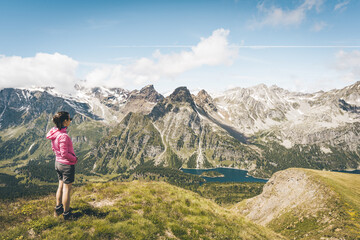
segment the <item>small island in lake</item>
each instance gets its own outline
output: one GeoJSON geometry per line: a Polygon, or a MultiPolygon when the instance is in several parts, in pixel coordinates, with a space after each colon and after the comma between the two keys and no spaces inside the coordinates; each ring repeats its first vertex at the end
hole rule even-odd
{"type": "Polygon", "coordinates": [[[206,171],[202,173],[201,176],[205,177],[209,177],[213,178],[218,177],[224,177],[224,175],[218,172],[214,171],[206,171]]]}

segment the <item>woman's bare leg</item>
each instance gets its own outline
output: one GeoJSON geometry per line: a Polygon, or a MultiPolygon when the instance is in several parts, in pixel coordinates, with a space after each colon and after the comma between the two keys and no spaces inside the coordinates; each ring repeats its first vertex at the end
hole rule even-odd
{"type": "Polygon", "coordinates": [[[68,184],[65,184],[64,182],[63,187],[62,202],[64,206],[64,212],[65,212],[69,211],[70,207],[70,197],[72,185],[72,183],[68,184]]]}
{"type": "Polygon", "coordinates": [[[56,206],[58,206],[62,204],[63,192],[63,181],[61,180],[59,180],[59,184],[56,194],[56,206]]]}

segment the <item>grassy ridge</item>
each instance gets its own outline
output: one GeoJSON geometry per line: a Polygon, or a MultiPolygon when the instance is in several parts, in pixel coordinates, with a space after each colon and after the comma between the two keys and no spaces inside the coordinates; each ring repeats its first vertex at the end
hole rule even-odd
{"type": "Polygon", "coordinates": [[[15,202],[0,202],[0,233],[1,239],[19,239],[36,238],[59,239],[191,239],[282,239],[270,230],[252,223],[209,200],[203,198],[196,193],[161,182],[132,181],[120,183],[116,182],[90,184],[74,189],[72,204],[75,213],[81,216],[74,222],[65,222],[60,218],[51,217],[55,197],[49,196],[31,201],[19,199],[15,202]]]}
{"type": "Polygon", "coordinates": [[[309,204],[305,202],[293,209],[285,209],[282,214],[271,221],[267,226],[277,232],[292,239],[319,239],[323,237],[331,239],[360,239],[360,175],[307,169],[296,169],[302,171],[310,175],[310,179],[314,184],[315,189],[309,189],[310,192],[315,190],[322,193],[323,198],[313,200],[320,208],[309,208],[309,204]]]}
{"type": "Polygon", "coordinates": [[[251,198],[261,193],[265,183],[247,182],[232,182],[226,183],[211,182],[200,185],[195,191],[201,195],[201,196],[214,201],[218,204],[225,207],[230,207],[235,204],[245,199],[251,198]]]}
{"type": "Polygon", "coordinates": [[[354,209],[360,214],[360,175],[336,172],[319,171],[313,170],[306,170],[313,174],[324,182],[340,195],[343,201],[354,207],[354,209]]]}
{"type": "Polygon", "coordinates": [[[338,195],[337,203],[336,207],[339,215],[338,220],[339,229],[345,228],[348,233],[348,236],[353,237],[360,239],[360,174],[353,174],[334,172],[330,172],[311,170],[306,170],[315,176],[314,177],[319,179],[323,182],[332,190],[338,195]]]}

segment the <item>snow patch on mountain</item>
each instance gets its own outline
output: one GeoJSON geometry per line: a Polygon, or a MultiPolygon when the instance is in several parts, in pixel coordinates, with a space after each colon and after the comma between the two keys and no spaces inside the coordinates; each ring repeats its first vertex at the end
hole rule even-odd
{"type": "Polygon", "coordinates": [[[282,145],[288,149],[292,148],[293,147],[293,143],[289,140],[288,139],[284,139],[281,144],[282,145]]]}
{"type": "Polygon", "coordinates": [[[338,128],[350,123],[359,122],[360,118],[356,111],[345,111],[339,107],[339,99],[345,99],[346,103],[356,106],[360,104],[360,99],[359,82],[355,84],[340,90],[334,90],[327,92],[319,92],[310,94],[306,93],[291,92],[275,86],[268,87],[263,84],[248,88],[236,88],[228,90],[217,96],[214,100],[214,104],[218,111],[214,117],[219,116],[217,119],[233,126],[239,131],[249,136],[262,131],[276,131],[281,133],[278,137],[283,139],[279,142],[287,148],[292,146],[296,143],[304,143],[303,139],[309,132],[313,133],[326,131],[326,129],[333,129],[338,128]]]}

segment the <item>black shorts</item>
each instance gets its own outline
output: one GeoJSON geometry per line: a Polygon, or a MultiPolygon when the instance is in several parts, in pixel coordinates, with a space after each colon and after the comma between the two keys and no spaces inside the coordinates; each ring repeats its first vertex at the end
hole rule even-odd
{"type": "Polygon", "coordinates": [[[58,179],[64,182],[65,184],[69,184],[74,182],[75,174],[75,165],[71,165],[63,164],[57,161],[55,161],[55,169],[58,175],[58,179]]]}

